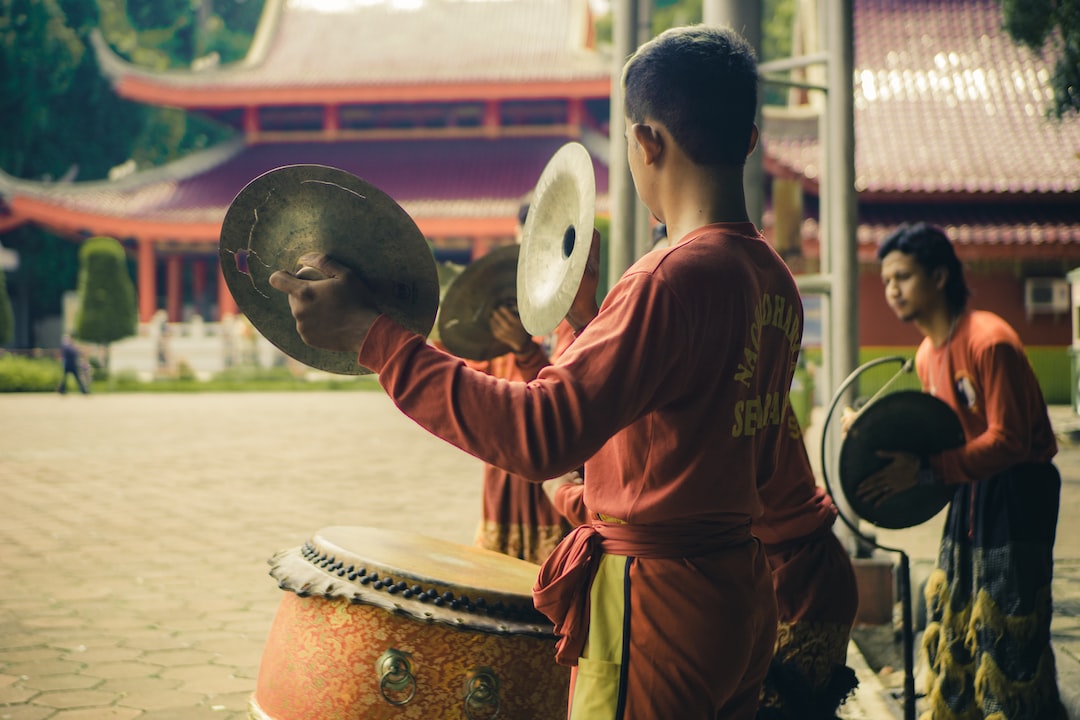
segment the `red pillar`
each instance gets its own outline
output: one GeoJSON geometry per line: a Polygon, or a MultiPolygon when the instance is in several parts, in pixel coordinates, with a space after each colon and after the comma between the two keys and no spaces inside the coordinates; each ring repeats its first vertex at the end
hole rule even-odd
{"type": "Polygon", "coordinates": [[[340,127],[339,106],[332,104],[328,104],[323,107],[323,124],[324,134],[330,137],[335,137],[339,134],[340,127]]]}
{"type": "Polygon", "coordinates": [[[138,278],[138,306],[140,322],[147,323],[151,321],[156,310],[156,259],[152,240],[141,238],[138,241],[137,272],[138,278]]]}
{"type": "Polygon", "coordinates": [[[205,297],[206,287],[207,265],[206,260],[202,259],[198,259],[192,262],[192,283],[193,303],[199,315],[208,320],[206,316],[207,303],[205,297]]]}
{"type": "Polygon", "coordinates": [[[471,260],[477,260],[485,255],[491,250],[492,244],[492,238],[488,236],[481,237],[475,237],[472,239],[471,260]]]}
{"type": "Polygon", "coordinates": [[[229,315],[235,316],[239,314],[237,305],[228,287],[222,272],[220,263],[219,262],[217,275],[218,291],[218,321],[229,315]]]}
{"type": "Polygon", "coordinates": [[[571,98],[569,102],[567,123],[570,127],[574,137],[581,138],[585,114],[584,111],[584,101],[580,98],[571,98]]]}
{"type": "Polygon", "coordinates": [[[245,106],[243,113],[243,126],[245,135],[249,137],[255,136],[260,132],[258,113],[258,108],[255,106],[245,106]]]}
{"type": "Polygon", "coordinates": [[[169,322],[180,322],[182,318],[181,304],[182,296],[182,258],[178,255],[170,255],[166,261],[166,290],[167,316],[169,322]]]}
{"type": "Polygon", "coordinates": [[[501,123],[500,116],[500,104],[494,100],[490,100],[485,103],[483,123],[485,134],[490,137],[494,137],[498,135],[501,123]]]}

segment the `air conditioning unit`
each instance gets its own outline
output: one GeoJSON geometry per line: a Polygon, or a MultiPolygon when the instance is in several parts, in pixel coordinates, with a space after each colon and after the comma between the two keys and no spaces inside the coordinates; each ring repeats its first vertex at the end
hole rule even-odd
{"type": "Polygon", "coordinates": [[[1038,277],[1040,278],[1028,278],[1025,282],[1025,309],[1029,316],[1042,313],[1061,313],[1069,311],[1071,298],[1069,282],[1063,278],[1038,277]]]}

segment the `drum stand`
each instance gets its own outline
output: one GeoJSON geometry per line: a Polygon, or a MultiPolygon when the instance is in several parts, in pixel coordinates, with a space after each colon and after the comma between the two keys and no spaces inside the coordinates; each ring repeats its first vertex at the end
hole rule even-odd
{"type": "MultiPolygon", "coordinates": [[[[848,519],[838,505],[838,517],[858,539],[877,549],[898,554],[900,559],[897,580],[897,586],[901,599],[901,627],[905,676],[904,683],[904,720],[915,720],[916,700],[914,681],[914,651],[913,614],[910,583],[910,566],[909,557],[903,550],[882,545],[874,539],[863,534],[853,522],[848,519]]],[[[821,468],[826,491],[832,496],[833,492],[829,482],[827,466],[828,426],[838,404],[846,391],[862,373],[872,367],[889,362],[900,362],[902,366],[900,371],[875,394],[875,398],[887,389],[890,384],[904,372],[910,372],[913,365],[912,360],[897,356],[891,356],[870,361],[856,368],[843,382],[834,394],[826,414],[822,431],[821,468]]]]}

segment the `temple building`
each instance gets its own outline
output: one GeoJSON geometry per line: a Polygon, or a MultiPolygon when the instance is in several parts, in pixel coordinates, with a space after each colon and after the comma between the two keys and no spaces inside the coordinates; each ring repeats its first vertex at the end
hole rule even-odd
{"type": "MultiPolygon", "coordinates": [[[[594,158],[600,215],[607,211],[608,116],[613,60],[597,44],[588,0],[268,0],[246,60],[234,65],[152,73],[123,61],[100,39],[95,51],[119,95],[137,102],[178,107],[214,118],[236,129],[235,140],[176,162],[111,181],[43,183],[0,176],[0,230],[26,221],[74,238],[101,234],[119,238],[138,259],[139,318],[146,323],[162,307],[173,322],[191,313],[213,320],[236,310],[217,268],[217,243],[222,220],[233,196],[252,178],[283,164],[315,163],[342,167],[382,189],[403,206],[430,241],[437,258],[464,262],[514,238],[518,208],[556,148],[573,139],[584,143],[594,158]]],[[[1080,117],[1050,118],[1052,61],[1016,44],[1004,30],[997,0],[854,0],[855,122],[861,346],[912,348],[918,331],[897,322],[884,303],[874,252],[879,239],[902,222],[929,221],[946,228],[966,265],[975,306],[997,312],[1017,328],[1044,379],[1067,374],[1070,331],[1067,272],[1080,265],[1080,117]]],[[[764,230],[797,272],[814,272],[820,258],[818,211],[823,155],[819,134],[820,94],[810,91],[784,107],[765,107],[761,149],[769,181],[764,230]]]]}
{"type": "Polygon", "coordinates": [[[235,140],[176,162],[109,181],[50,184],[2,178],[0,188],[11,217],[75,238],[102,234],[120,239],[136,254],[139,321],[148,323],[158,309],[161,294],[170,323],[184,319],[184,306],[211,320],[237,311],[218,269],[218,237],[228,205],[246,183],[268,170],[291,164],[323,164],[349,171],[389,194],[412,216],[439,258],[466,261],[516,238],[518,211],[551,155],[566,141],[581,141],[594,152],[598,194],[606,193],[607,116],[610,92],[611,62],[595,49],[592,17],[586,0],[500,0],[496,2],[364,3],[352,1],[268,0],[247,58],[236,66],[165,72],[148,72],[122,60],[98,36],[95,50],[117,93],[130,100],[199,112],[237,129],[235,140]]]}

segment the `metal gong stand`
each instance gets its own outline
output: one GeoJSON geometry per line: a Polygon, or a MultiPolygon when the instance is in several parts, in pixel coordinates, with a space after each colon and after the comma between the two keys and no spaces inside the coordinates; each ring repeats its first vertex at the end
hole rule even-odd
{"type": "MultiPolygon", "coordinates": [[[[899,554],[898,590],[901,597],[902,615],[902,636],[905,677],[904,682],[904,720],[915,720],[914,654],[913,641],[913,613],[910,586],[910,563],[908,555],[901,549],[886,546],[863,534],[837,505],[839,518],[858,538],[877,549],[899,554]]],[[[829,425],[835,411],[846,390],[866,371],[879,365],[896,362],[901,364],[901,368],[866,402],[866,408],[879,397],[899,378],[913,369],[913,360],[899,356],[889,356],[870,361],[856,368],[841,384],[834,394],[827,411],[822,430],[821,455],[821,467],[825,488],[831,497],[835,495],[829,481],[827,455],[829,425]]]]}

